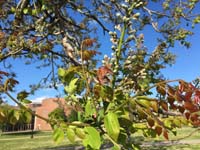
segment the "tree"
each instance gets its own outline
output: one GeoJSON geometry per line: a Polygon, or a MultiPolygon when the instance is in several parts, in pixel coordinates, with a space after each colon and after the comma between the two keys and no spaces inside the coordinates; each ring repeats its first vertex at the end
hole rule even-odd
{"type": "MultiPolygon", "coordinates": [[[[31,92],[40,88],[50,80],[54,88],[57,88],[57,83],[63,83],[66,94],[66,99],[74,108],[71,119],[67,123],[60,120],[56,122],[50,119],[38,116],[54,125],[54,139],[58,142],[62,141],[65,133],[67,137],[71,142],[75,142],[75,136],[81,138],[84,146],[88,149],[99,149],[102,144],[107,140],[113,143],[115,149],[130,149],[138,147],[131,140],[130,135],[141,130],[145,136],[159,136],[162,134],[167,140],[169,131],[175,133],[174,129],[188,123],[199,125],[199,107],[194,100],[200,97],[200,91],[195,86],[182,80],[167,81],[161,74],[159,70],[174,63],[175,57],[169,50],[177,41],[188,48],[190,44],[187,40],[188,36],[192,35],[191,29],[200,22],[200,14],[194,14],[200,3],[196,0],[187,0],[183,1],[167,0],[163,1],[153,0],[146,1],[140,0],[111,0],[99,1],[95,0],[87,1],[81,1],[61,0],[57,1],[41,0],[26,0],[14,1],[10,0],[0,2],[0,13],[1,17],[0,30],[1,52],[0,59],[1,63],[7,63],[10,58],[27,60],[28,64],[36,60],[41,62],[43,67],[51,67],[51,71],[44,79],[43,85],[40,83],[33,86],[31,92]],[[100,31],[109,36],[112,44],[111,50],[113,55],[104,56],[101,64],[94,58],[102,53],[99,41],[99,37],[95,37],[100,31]],[[147,28],[153,31],[151,33],[158,33],[157,44],[153,50],[147,48],[145,44],[149,41],[145,41],[147,28]],[[159,96],[154,98],[150,97],[152,87],[157,89],[159,96]],[[158,116],[159,111],[171,116],[165,119],[158,116]],[[168,82],[179,82],[177,87],[170,86],[168,82]],[[137,119],[145,121],[142,126],[136,123],[137,119]],[[171,112],[171,110],[179,112],[179,116],[171,112]]],[[[25,91],[20,92],[15,99],[10,93],[19,82],[14,79],[15,74],[3,70],[0,72],[1,86],[1,92],[7,95],[23,109],[27,110],[33,114],[33,112],[25,107],[25,104],[30,102],[26,99],[29,93],[25,91]]]]}

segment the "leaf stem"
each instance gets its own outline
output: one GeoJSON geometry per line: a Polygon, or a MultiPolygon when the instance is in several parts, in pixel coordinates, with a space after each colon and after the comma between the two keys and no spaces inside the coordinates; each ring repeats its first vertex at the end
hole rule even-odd
{"type": "Polygon", "coordinates": [[[106,138],[111,141],[114,145],[118,147],[118,149],[122,149],[121,148],[119,145],[119,144],[116,143],[108,134],[104,134],[105,138],[106,138]]]}

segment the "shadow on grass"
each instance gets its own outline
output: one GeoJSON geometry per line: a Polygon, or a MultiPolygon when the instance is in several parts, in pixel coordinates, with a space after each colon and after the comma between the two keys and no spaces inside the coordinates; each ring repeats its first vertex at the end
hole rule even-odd
{"type": "Polygon", "coordinates": [[[189,150],[190,149],[192,149],[189,144],[181,144],[183,145],[179,145],[175,146],[177,145],[165,146],[155,146],[151,145],[153,146],[143,147],[142,150],[172,150],[170,149],[176,150],[174,149],[180,150],[186,148],[189,150]]]}
{"type": "MultiPolygon", "coordinates": [[[[32,150],[84,150],[86,149],[82,146],[77,144],[69,144],[67,145],[58,146],[52,147],[46,147],[36,148],[32,150]]],[[[113,148],[110,148],[114,145],[111,143],[105,143],[107,144],[103,144],[101,147],[101,150],[109,150],[113,148]]]]}

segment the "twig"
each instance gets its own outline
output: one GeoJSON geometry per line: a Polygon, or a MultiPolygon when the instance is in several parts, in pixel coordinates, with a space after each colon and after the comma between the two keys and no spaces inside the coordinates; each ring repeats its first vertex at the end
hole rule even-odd
{"type": "MultiPolygon", "coordinates": [[[[175,79],[177,80],[168,80],[159,82],[143,90],[139,92],[130,98],[134,98],[143,94],[151,89],[156,87],[160,85],[165,83],[176,82],[180,81],[180,79],[175,79]]],[[[116,111],[123,107],[125,105],[131,100],[129,99],[127,99],[123,102],[125,103],[123,103],[117,107],[114,111],[116,111]]]]}

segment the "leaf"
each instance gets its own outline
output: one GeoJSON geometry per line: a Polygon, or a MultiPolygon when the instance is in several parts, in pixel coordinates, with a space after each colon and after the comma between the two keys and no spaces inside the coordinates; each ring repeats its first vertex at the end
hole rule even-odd
{"type": "Polygon", "coordinates": [[[193,114],[190,116],[190,120],[193,122],[197,121],[199,116],[197,115],[199,114],[193,114]]]}
{"type": "Polygon", "coordinates": [[[87,61],[91,59],[93,59],[91,58],[98,54],[100,55],[101,53],[94,50],[82,50],[81,53],[82,60],[86,60],[87,61]]]}
{"type": "Polygon", "coordinates": [[[65,90],[69,95],[73,95],[75,92],[77,88],[77,85],[76,84],[79,79],[78,78],[74,78],[74,79],[70,81],[69,86],[65,86],[64,90],[65,88],[65,90]]]}
{"type": "Polygon", "coordinates": [[[164,130],[163,135],[165,138],[165,139],[169,140],[168,134],[167,130],[164,130]]]}
{"type": "Polygon", "coordinates": [[[28,14],[29,10],[28,8],[24,8],[23,11],[24,14],[28,14]]]}
{"type": "Polygon", "coordinates": [[[171,129],[172,127],[172,119],[168,118],[164,120],[164,126],[171,129]]]}
{"type": "Polygon", "coordinates": [[[192,91],[188,91],[190,92],[186,92],[184,96],[185,101],[190,101],[191,98],[193,93],[192,91]]]}
{"type": "Polygon", "coordinates": [[[20,114],[18,110],[14,110],[12,109],[9,114],[9,123],[12,123],[10,124],[15,125],[19,119],[20,118],[20,114]]]}
{"type": "Polygon", "coordinates": [[[84,129],[80,128],[76,128],[75,132],[77,136],[81,139],[84,139],[86,136],[84,129]]]}
{"type": "Polygon", "coordinates": [[[154,112],[158,112],[158,101],[151,101],[151,106],[154,112]]]}
{"type": "Polygon", "coordinates": [[[152,119],[154,118],[149,117],[148,116],[147,121],[150,127],[153,127],[155,123],[156,122],[152,119]]]}
{"type": "Polygon", "coordinates": [[[120,131],[120,127],[117,115],[114,113],[110,112],[105,116],[104,121],[104,123],[106,130],[108,134],[113,140],[117,141],[120,131]]]}
{"type": "Polygon", "coordinates": [[[13,110],[13,116],[17,119],[15,120],[19,120],[20,116],[20,114],[18,110],[13,110]]]}
{"type": "Polygon", "coordinates": [[[82,45],[88,47],[92,47],[93,45],[96,41],[95,39],[91,39],[87,38],[88,39],[84,39],[82,42],[82,45]]]}
{"type": "Polygon", "coordinates": [[[24,99],[20,101],[24,104],[29,104],[33,102],[27,99],[24,99]]]}
{"type": "MultiPolygon", "coordinates": [[[[1,75],[8,76],[9,76],[9,73],[2,71],[0,71],[0,78],[2,78],[1,75]]],[[[4,33],[0,31],[0,37],[1,39],[3,35],[4,37],[4,33]]]]}
{"type": "Polygon", "coordinates": [[[64,137],[64,131],[60,128],[56,127],[58,128],[54,129],[53,134],[53,138],[56,143],[57,144],[63,141],[64,137]]]}
{"type": "Polygon", "coordinates": [[[97,78],[100,84],[102,84],[106,83],[110,81],[108,77],[108,75],[112,75],[113,73],[113,71],[109,68],[107,66],[104,66],[100,67],[97,71],[97,78]]]}
{"type": "Polygon", "coordinates": [[[96,113],[96,112],[93,106],[92,105],[90,100],[88,100],[85,106],[85,117],[90,117],[96,113]]]}
{"type": "Polygon", "coordinates": [[[148,100],[144,99],[140,99],[135,101],[137,102],[137,103],[146,108],[150,108],[151,106],[151,102],[148,100]]]}
{"type": "Polygon", "coordinates": [[[60,77],[64,77],[65,75],[65,69],[61,68],[59,68],[58,71],[58,76],[60,77]]]}
{"type": "Polygon", "coordinates": [[[166,84],[160,84],[160,85],[156,87],[157,92],[162,95],[165,96],[166,94],[166,84]]]}
{"type": "Polygon", "coordinates": [[[29,93],[25,91],[22,91],[17,94],[17,98],[18,100],[22,100],[28,97],[29,93]]]}
{"type": "Polygon", "coordinates": [[[175,93],[175,99],[180,102],[184,101],[184,97],[185,96],[181,95],[181,92],[180,94],[177,90],[175,93]]]}
{"type": "Polygon", "coordinates": [[[12,91],[14,86],[19,83],[18,81],[12,78],[10,78],[6,80],[4,84],[4,90],[7,91],[9,90],[12,91]]]}
{"type": "Polygon", "coordinates": [[[175,95],[175,91],[172,87],[168,85],[168,95],[173,97],[175,95]]]}
{"type": "Polygon", "coordinates": [[[178,106],[178,108],[179,112],[184,113],[185,109],[183,106],[178,106]]]}
{"type": "Polygon", "coordinates": [[[161,126],[157,126],[156,125],[155,130],[157,134],[157,135],[161,135],[162,131],[162,127],[161,126]]]}
{"type": "Polygon", "coordinates": [[[177,118],[172,120],[174,121],[173,122],[175,126],[180,128],[181,126],[181,121],[177,118]]]}
{"type": "Polygon", "coordinates": [[[93,149],[95,150],[99,150],[101,145],[101,140],[99,132],[93,127],[85,127],[84,130],[87,134],[86,135],[84,141],[83,139],[83,144],[85,147],[89,146],[93,149]]]}
{"type": "Polygon", "coordinates": [[[166,111],[168,111],[168,105],[165,101],[161,101],[159,102],[162,108],[166,111]]]}
{"type": "Polygon", "coordinates": [[[188,112],[186,112],[185,115],[186,119],[189,120],[191,114],[188,112]]]}
{"type": "Polygon", "coordinates": [[[173,104],[175,100],[172,96],[168,96],[167,99],[170,105],[172,105],[173,104]]]}
{"type": "Polygon", "coordinates": [[[32,119],[32,117],[31,113],[30,113],[26,111],[24,111],[22,117],[24,122],[26,123],[30,123],[32,119]]]}
{"type": "Polygon", "coordinates": [[[198,109],[197,108],[192,102],[186,101],[184,103],[184,108],[190,111],[190,112],[194,112],[198,109]]]}
{"type": "Polygon", "coordinates": [[[75,134],[74,130],[69,127],[68,126],[66,133],[66,135],[70,142],[74,143],[75,139],[75,134]]]}
{"type": "Polygon", "coordinates": [[[147,117],[146,113],[144,111],[141,107],[138,107],[137,110],[139,118],[140,119],[146,119],[147,117]]]}

